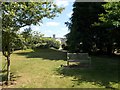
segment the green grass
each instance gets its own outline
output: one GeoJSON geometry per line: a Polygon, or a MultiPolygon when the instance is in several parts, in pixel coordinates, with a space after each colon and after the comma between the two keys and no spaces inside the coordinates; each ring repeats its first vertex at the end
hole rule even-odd
{"type": "Polygon", "coordinates": [[[25,50],[15,51],[13,55],[12,53],[11,60],[11,70],[12,74],[16,77],[11,77],[16,80],[17,84],[16,85],[8,86],[11,88],[118,88],[119,81],[118,78],[118,65],[119,57],[103,57],[91,56],[92,58],[92,68],[90,69],[86,68],[74,69],[61,67],[62,63],[64,65],[66,65],[66,53],[60,51],[49,49],[42,49],[34,50],[28,49],[30,50],[25,50]]]}

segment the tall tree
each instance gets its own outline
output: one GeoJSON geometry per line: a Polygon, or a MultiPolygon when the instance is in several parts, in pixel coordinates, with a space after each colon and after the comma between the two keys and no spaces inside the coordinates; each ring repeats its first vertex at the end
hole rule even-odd
{"type": "Polygon", "coordinates": [[[91,31],[92,27],[92,24],[94,24],[94,22],[98,22],[99,19],[98,18],[100,13],[104,12],[104,10],[102,4],[103,3],[98,2],[100,3],[96,2],[75,2],[73,5],[73,13],[71,19],[70,17],[71,22],[70,23],[66,23],[70,30],[70,33],[67,34],[67,37],[68,41],[67,41],[69,49],[71,50],[69,51],[76,52],[80,52],[81,49],[84,52],[89,52],[91,51],[92,43],[92,29],[91,31]]]}
{"type": "Polygon", "coordinates": [[[3,36],[2,37],[3,40],[2,45],[2,50],[3,54],[7,59],[7,84],[9,84],[8,82],[10,79],[10,57],[13,51],[14,40],[17,38],[16,33],[20,28],[28,25],[28,26],[32,24],[36,25],[37,24],[42,21],[43,18],[45,17],[50,18],[54,18],[57,14],[58,13],[62,13],[60,12],[64,9],[62,8],[58,8],[57,5],[56,5],[52,2],[2,2],[2,31],[3,36]]]}
{"type": "Polygon", "coordinates": [[[100,13],[100,18],[99,18],[101,22],[100,25],[100,26],[104,25],[105,27],[105,31],[106,29],[108,34],[107,35],[107,39],[105,45],[106,43],[107,54],[111,54],[114,48],[120,48],[120,38],[119,40],[120,36],[120,2],[108,2],[110,3],[105,3],[107,4],[103,5],[106,12],[107,13],[101,14],[100,13]]]}

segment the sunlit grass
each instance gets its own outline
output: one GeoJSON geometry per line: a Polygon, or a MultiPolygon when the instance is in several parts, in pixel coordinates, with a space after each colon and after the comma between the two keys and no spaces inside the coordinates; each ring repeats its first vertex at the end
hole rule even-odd
{"type": "Polygon", "coordinates": [[[87,68],[83,69],[74,69],[61,67],[61,65],[66,65],[66,53],[64,53],[60,51],[47,49],[42,49],[34,50],[28,49],[30,50],[23,50],[15,51],[13,55],[11,57],[11,71],[16,77],[15,79],[17,83],[16,85],[8,86],[11,88],[53,88],[118,88],[118,62],[119,58],[102,57],[98,57],[92,56],[92,68],[90,69],[87,68]]]}

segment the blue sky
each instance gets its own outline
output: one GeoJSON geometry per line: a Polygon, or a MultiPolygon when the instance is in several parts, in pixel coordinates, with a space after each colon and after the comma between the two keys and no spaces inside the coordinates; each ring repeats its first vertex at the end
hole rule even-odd
{"type": "MultiPolygon", "coordinates": [[[[49,19],[45,18],[44,17],[43,22],[40,26],[38,25],[31,25],[32,30],[34,31],[38,31],[42,33],[42,35],[43,33],[45,37],[52,37],[54,33],[56,36],[57,37],[64,37],[64,35],[65,35],[69,32],[68,29],[64,23],[69,20],[70,16],[71,18],[72,11],[72,7],[74,0],[68,0],[70,1],[66,0],[67,1],[63,0],[55,0],[55,2],[58,6],[62,7],[60,6],[64,6],[65,8],[62,12],[62,13],[58,15],[58,17],[53,18],[55,19],[49,19]]],[[[25,30],[23,29],[27,27],[25,27],[20,30],[25,30]]]]}

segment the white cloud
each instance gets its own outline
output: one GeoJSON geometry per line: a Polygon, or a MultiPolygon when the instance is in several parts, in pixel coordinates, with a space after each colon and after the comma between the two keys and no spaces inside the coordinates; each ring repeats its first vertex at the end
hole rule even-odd
{"type": "Polygon", "coordinates": [[[73,13],[73,11],[72,11],[66,15],[69,17],[71,17],[73,13]]]}
{"type": "Polygon", "coordinates": [[[47,21],[46,26],[58,26],[60,24],[57,22],[48,22],[47,21]]]}
{"type": "Polygon", "coordinates": [[[56,0],[55,2],[57,6],[60,6],[65,7],[69,5],[69,1],[67,0],[56,0]]]}
{"type": "Polygon", "coordinates": [[[68,6],[70,2],[75,2],[75,0],[55,0],[56,5],[62,7],[60,6],[64,7],[68,6]]]}

